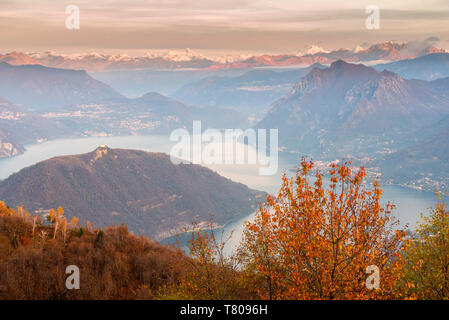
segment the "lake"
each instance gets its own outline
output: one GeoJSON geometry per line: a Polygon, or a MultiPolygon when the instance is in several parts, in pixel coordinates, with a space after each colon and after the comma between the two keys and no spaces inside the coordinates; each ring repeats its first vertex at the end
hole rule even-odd
{"type": "MultiPolygon", "coordinates": [[[[165,136],[150,136],[95,137],[55,140],[26,146],[26,153],[12,158],[0,159],[0,179],[3,180],[13,173],[41,161],[57,156],[86,153],[92,151],[102,144],[114,148],[135,149],[147,151],[168,153],[174,144],[165,136]]],[[[207,167],[232,180],[246,184],[251,188],[265,191],[271,193],[276,193],[280,186],[283,173],[294,174],[290,170],[298,164],[291,159],[285,159],[280,153],[279,168],[276,174],[271,176],[259,176],[259,165],[239,165],[235,164],[211,165],[204,165],[207,167]]],[[[412,227],[417,223],[421,213],[428,213],[428,208],[433,205],[436,199],[434,193],[419,191],[397,186],[382,186],[383,192],[383,201],[390,201],[396,205],[395,215],[403,225],[407,224],[412,227]]],[[[252,218],[253,214],[242,219],[228,224],[225,229],[225,234],[229,234],[234,229],[234,234],[227,250],[230,250],[238,244],[243,228],[244,221],[252,218]]],[[[250,152],[254,152],[251,147],[245,147],[250,152]]]]}

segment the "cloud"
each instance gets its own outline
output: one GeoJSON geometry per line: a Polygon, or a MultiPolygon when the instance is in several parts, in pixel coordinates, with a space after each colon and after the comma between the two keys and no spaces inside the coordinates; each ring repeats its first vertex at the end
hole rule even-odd
{"type": "Polygon", "coordinates": [[[75,33],[65,29],[65,7],[74,1],[34,0],[0,0],[0,33],[2,44],[0,49],[29,46],[29,50],[37,50],[44,46],[48,49],[69,48],[85,48],[93,45],[99,48],[178,48],[183,47],[215,49],[283,51],[287,50],[295,51],[309,44],[320,42],[327,48],[346,46],[353,47],[358,43],[367,42],[373,43],[394,38],[402,41],[433,36],[442,37],[449,32],[447,21],[449,15],[448,6],[439,0],[429,4],[418,0],[400,0],[380,6],[381,12],[381,30],[369,31],[365,28],[365,2],[358,0],[347,0],[343,3],[327,0],[318,0],[306,2],[294,0],[194,0],[76,0],[81,12],[81,29],[75,33]]]}
{"type": "Polygon", "coordinates": [[[429,48],[429,47],[438,45],[440,42],[440,38],[433,36],[432,36],[420,41],[410,41],[407,43],[407,47],[400,51],[405,54],[411,53],[409,54],[415,54],[423,51],[429,48]]]}

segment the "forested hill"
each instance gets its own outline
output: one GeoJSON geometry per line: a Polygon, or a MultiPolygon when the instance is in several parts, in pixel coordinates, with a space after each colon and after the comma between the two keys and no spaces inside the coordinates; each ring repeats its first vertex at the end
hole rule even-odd
{"type": "Polygon", "coordinates": [[[212,218],[218,226],[248,214],[255,210],[258,202],[264,200],[264,193],[253,190],[242,184],[231,181],[204,167],[190,164],[173,164],[168,155],[134,150],[110,149],[104,146],[86,154],[57,157],[24,169],[0,183],[0,198],[12,207],[24,206],[32,213],[45,214],[49,209],[62,206],[68,219],[76,215],[83,224],[88,220],[98,227],[119,224],[124,221],[130,229],[138,234],[144,234],[158,240],[182,232],[195,221],[205,224],[212,218]]]}

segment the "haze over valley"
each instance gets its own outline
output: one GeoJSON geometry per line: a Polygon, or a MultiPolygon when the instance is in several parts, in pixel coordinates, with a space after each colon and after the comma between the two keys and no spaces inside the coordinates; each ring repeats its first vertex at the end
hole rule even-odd
{"type": "Polygon", "coordinates": [[[288,156],[298,157],[306,155],[325,162],[347,159],[371,169],[373,178],[377,176],[385,183],[431,191],[446,188],[447,182],[444,153],[448,148],[444,134],[446,119],[449,114],[449,86],[447,64],[449,54],[431,45],[412,46],[405,43],[387,42],[370,46],[364,50],[316,51],[293,57],[264,56],[244,60],[203,65],[194,65],[199,58],[190,52],[184,58],[169,56],[140,60],[131,58],[117,60],[129,62],[106,65],[100,61],[110,61],[107,55],[89,56],[63,56],[29,54],[16,52],[2,55],[0,68],[1,126],[1,155],[6,158],[25,152],[26,145],[61,138],[143,135],[168,135],[177,128],[192,129],[193,120],[201,120],[204,128],[250,128],[279,129],[279,150],[288,156]],[[120,84],[135,76],[141,83],[130,85],[143,93],[136,97],[120,84]],[[61,67],[92,70],[92,75],[82,70],[61,69],[61,67]],[[417,152],[422,144],[426,145],[425,152],[417,152]],[[93,69],[93,65],[103,65],[102,69],[93,69]],[[373,65],[373,61],[391,61],[373,65]],[[13,130],[20,125],[25,126],[23,130],[13,130]],[[167,67],[164,63],[168,61],[175,63],[167,67]],[[150,61],[154,64],[146,65],[141,61],[150,61]],[[151,91],[156,88],[166,94],[151,91]],[[161,69],[183,69],[179,71],[161,69]]]}

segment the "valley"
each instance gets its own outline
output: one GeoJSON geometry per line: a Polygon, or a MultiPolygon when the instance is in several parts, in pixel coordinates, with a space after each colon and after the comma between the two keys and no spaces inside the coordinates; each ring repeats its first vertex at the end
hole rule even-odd
{"type": "MultiPolygon", "coordinates": [[[[201,120],[203,128],[279,129],[280,170],[272,177],[258,177],[256,167],[205,165],[226,177],[255,189],[275,194],[283,173],[292,174],[301,156],[314,157],[318,168],[324,171],[332,162],[350,160],[353,167],[364,166],[369,180],[379,180],[385,188],[412,189],[422,193],[424,199],[433,198],[429,192],[447,189],[449,172],[445,165],[448,151],[446,118],[449,114],[449,85],[443,73],[421,80],[408,79],[430,69],[444,71],[447,53],[433,53],[372,67],[338,60],[343,56],[349,61],[358,61],[353,53],[340,51],[332,53],[314,53],[315,57],[328,57],[308,66],[293,67],[289,58],[281,70],[279,57],[273,60],[272,69],[262,69],[270,59],[253,58],[253,67],[179,71],[180,79],[168,71],[147,70],[96,71],[96,75],[108,82],[112,75],[125,78],[137,75],[149,91],[136,97],[127,97],[114,88],[95,79],[86,72],[30,64],[14,65],[10,59],[0,64],[0,120],[0,157],[11,158],[0,160],[0,179],[5,200],[22,204],[31,210],[43,214],[52,206],[64,204],[69,216],[79,210],[100,226],[120,221],[120,211],[144,216],[145,208],[157,209],[160,203],[143,204],[143,199],[127,199],[122,207],[109,198],[110,205],[100,218],[78,206],[74,198],[59,202],[60,195],[33,201],[19,186],[26,182],[13,181],[11,174],[34,165],[41,168],[32,176],[38,176],[43,169],[38,162],[47,161],[53,156],[71,156],[90,152],[103,144],[112,148],[133,149],[168,153],[172,144],[167,138],[171,131],[180,128],[191,130],[193,121],[201,120]],[[152,92],[153,87],[170,95],[152,92]],[[382,69],[392,67],[398,74],[382,69]]],[[[134,230],[162,239],[182,231],[194,214],[187,214],[188,220],[171,219],[160,221],[161,230],[148,226],[139,230],[137,220],[126,220],[134,230]],[[170,229],[168,225],[179,222],[170,229]]],[[[247,216],[255,207],[248,207],[233,217],[224,215],[219,205],[218,226],[222,227],[231,221],[247,216]]],[[[403,220],[412,223],[419,212],[425,210],[425,205],[418,205],[408,217],[403,215],[403,220]]],[[[68,172],[84,170],[82,165],[63,169],[68,172]]],[[[182,204],[177,212],[190,212],[182,204]]],[[[170,204],[169,193],[160,196],[170,204]]],[[[90,207],[95,208],[93,197],[88,202],[90,207]]],[[[65,193],[76,194],[80,191],[71,190],[65,193]]],[[[78,183],[75,178],[67,187],[78,183]]],[[[120,190],[118,183],[112,188],[120,190]]],[[[62,180],[53,182],[60,186],[62,180]]]]}
{"type": "MultiPolygon", "coordinates": [[[[75,299],[92,307],[95,301],[117,300],[99,307],[99,312],[111,311],[116,317],[142,306],[154,318],[229,318],[285,319],[309,306],[316,312],[327,301],[377,301],[391,301],[449,300],[449,1],[321,1],[261,0],[227,1],[80,0],[67,3],[45,0],[2,0],[0,9],[0,303],[18,312],[55,313],[51,307],[17,308],[16,300],[62,301],[75,299]],[[120,305],[131,300],[154,300],[135,303],[129,308],[120,305]]],[[[347,317],[347,303],[341,304],[341,315],[347,317]]],[[[400,312],[413,310],[414,302],[400,312]]]]}
{"type": "MultiPolygon", "coordinates": [[[[133,149],[154,152],[168,153],[173,144],[166,136],[126,136],[122,137],[90,137],[73,139],[55,140],[27,146],[27,152],[14,158],[0,159],[0,180],[3,180],[25,168],[54,157],[88,153],[95,149],[102,144],[107,144],[111,149],[120,148],[133,149]]],[[[284,172],[289,176],[293,175],[298,162],[298,157],[287,154],[281,153],[279,160],[279,170],[274,176],[259,176],[259,165],[204,165],[204,166],[233,181],[246,185],[252,189],[259,190],[275,195],[279,189],[282,176],[284,172]]],[[[391,201],[397,205],[395,213],[403,225],[413,226],[418,219],[420,214],[425,212],[435,201],[434,193],[421,190],[414,190],[404,183],[404,186],[382,184],[385,201],[391,201]]],[[[228,248],[228,252],[238,244],[245,220],[252,220],[252,211],[238,218],[234,218],[224,223],[227,236],[233,231],[234,235],[228,248]]],[[[327,167],[327,163],[317,161],[317,168],[323,169],[327,167]]],[[[121,217],[115,216],[118,222],[121,217]]],[[[185,230],[180,230],[181,234],[185,230]]],[[[45,211],[39,213],[45,214],[45,211]]]]}

